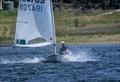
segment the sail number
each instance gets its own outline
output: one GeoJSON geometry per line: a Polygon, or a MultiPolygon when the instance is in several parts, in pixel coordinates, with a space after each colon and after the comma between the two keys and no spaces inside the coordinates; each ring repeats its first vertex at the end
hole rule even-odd
{"type": "Polygon", "coordinates": [[[20,10],[25,11],[27,10],[35,12],[35,11],[38,12],[42,12],[43,8],[43,5],[41,5],[45,3],[45,0],[19,0],[23,3],[20,3],[20,10]],[[33,2],[34,4],[32,4],[33,2]],[[35,4],[35,3],[36,3],[37,4],[35,4]]]}
{"type": "Polygon", "coordinates": [[[30,2],[33,3],[31,2],[40,3],[45,3],[45,0],[21,0],[19,1],[26,2],[30,2]]]}
{"type": "Polygon", "coordinates": [[[20,4],[20,10],[22,10],[27,11],[25,10],[33,11],[42,12],[43,8],[42,6],[38,5],[26,4],[20,4]]]}

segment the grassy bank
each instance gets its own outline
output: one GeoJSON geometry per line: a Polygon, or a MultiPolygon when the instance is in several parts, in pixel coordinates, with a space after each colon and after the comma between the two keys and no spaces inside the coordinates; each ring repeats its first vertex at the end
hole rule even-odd
{"type": "MultiPolygon", "coordinates": [[[[117,12],[109,15],[101,16],[97,16],[99,15],[113,10],[108,10],[104,11],[100,10],[96,10],[95,12],[83,13],[77,12],[71,9],[66,9],[61,12],[55,11],[55,24],[56,28],[57,40],[59,42],[62,40],[66,41],[68,43],[91,43],[108,42],[120,42],[119,37],[120,39],[120,12],[117,12]]],[[[16,18],[17,14],[17,10],[13,11],[0,11],[0,44],[13,43],[15,28],[16,18]]]]}
{"type": "Polygon", "coordinates": [[[13,11],[0,11],[0,44],[8,44],[11,43],[9,44],[13,43],[13,39],[15,30],[15,26],[16,20],[17,10],[13,11]]]}
{"type": "Polygon", "coordinates": [[[120,41],[120,34],[111,35],[103,34],[87,34],[83,35],[73,35],[59,36],[57,38],[58,42],[62,41],[62,40],[66,42],[67,43],[79,44],[80,43],[119,43],[120,41]]]}
{"type": "Polygon", "coordinates": [[[77,13],[76,15],[76,12],[70,11],[65,11],[60,13],[60,12],[55,13],[56,26],[57,28],[56,27],[57,33],[57,35],[64,34],[86,34],[86,33],[88,34],[93,33],[91,34],[95,33],[94,34],[98,33],[102,33],[106,34],[106,33],[110,34],[114,32],[115,34],[119,34],[120,32],[120,30],[117,29],[120,29],[120,12],[114,13],[110,15],[102,16],[97,16],[100,14],[107,12],[111,11],[110,10],[108,11],[96,10],[98,11],[82,14],[84,13],[77,13]]]}

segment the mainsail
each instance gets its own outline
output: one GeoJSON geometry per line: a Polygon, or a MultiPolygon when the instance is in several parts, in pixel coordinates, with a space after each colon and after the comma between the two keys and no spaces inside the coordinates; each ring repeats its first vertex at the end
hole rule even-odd
{"type": "Polygon", "coordinates": [[[54,24],[53,13],[52,7],[51,0],[19,0],[19,6],[17,20],[16,27],[15,40],[15,44],[16,46],[29,47],[38,47],[47,45],[56,43],[55,34],[54,24]]]}

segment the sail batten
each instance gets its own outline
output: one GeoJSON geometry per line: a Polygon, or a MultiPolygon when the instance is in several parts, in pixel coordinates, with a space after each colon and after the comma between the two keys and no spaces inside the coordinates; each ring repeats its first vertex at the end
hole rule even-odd
{"type": "Polygon", "coordinates": [[[17,19],[16,25],[15,40],[15,44],[16,46],[25,47],[37,47],[49,45],[55,43],[55,35],[54,26],[52,10],[51,5],[51,0],[19,0],[19,5],[17,19]]]}

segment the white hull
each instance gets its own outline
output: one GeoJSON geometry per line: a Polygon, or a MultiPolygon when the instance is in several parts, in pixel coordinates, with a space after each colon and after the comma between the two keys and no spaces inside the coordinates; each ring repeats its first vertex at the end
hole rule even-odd
{"type": "Polygon", "coordinates": [[[58,63],[62,62],[62,60],[64,57],[64,55],[59,55],[61,54],[57,55],[52,55],[47,57],[45,61],[42,62],[44,63],[58,63]]]}

